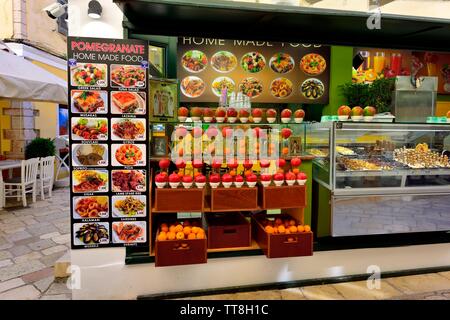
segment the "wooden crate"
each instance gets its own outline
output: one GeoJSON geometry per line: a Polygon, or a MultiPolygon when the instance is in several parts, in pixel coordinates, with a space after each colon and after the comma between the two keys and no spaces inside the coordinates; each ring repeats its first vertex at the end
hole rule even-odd
{"type": "Polygon", "coordinates": [[[200,189],[196,188],[191,188],[187,189],[183,188],[178,188],[174,189],[168,188],[155,188],[155,195],[154,210],[158,212],[185,212],[183,211],[192,212],[199,212],[203,211],[204,205],[204,188],[200,189]]]}
{"type": "Polygon", "coordinates": [[[292,220],[292,217],[288,215],[256,215],[252,217],[252,226],[254,238],[255,240],[268,258],[294,257],[297,256],[309,256],[313,255],[313,232],[306,232],[286,234],[270,234],[265,231],[263,226],[259,220],[266,217],[288,217],[292,220]],[[287,240],[291,238],[291,241],[287,240]]]}
{"type": "Polygon", "coordinates": [[[208,248],[211,249],[228,248],[243,247],[247,247],[251,245],[251,225],[241,213],[237,212],[231,212],[227,213],[209,213],[205,215],[207,225],[208,243],[208,248]]]}
{"type": "Polygon", "coordinates": [[[250,211],[258,209],[258,190],[256,187],[252,188],[246,187],[237,188],[233,187],[229,188],[225,188],[221,188],[211,189],[211,211],[250,211]]]}
{"type": "Polygon", "coordinates": [[[182,265],[207,263],[207,239],[193,239],[191,240],[168,240],[160,241],[156,240],[155,245],[155,267],[182,265]]]}
{"type": "Polygon", "coordinates": [[[279,187],[275,186],[264,187],[260,185],[258,187],[258,192],[259,204],[262,209],[274,209],[297,208],[302,208],[306,207],[306,186],[295,185],[291,186],[284,185],[279,187]]]}

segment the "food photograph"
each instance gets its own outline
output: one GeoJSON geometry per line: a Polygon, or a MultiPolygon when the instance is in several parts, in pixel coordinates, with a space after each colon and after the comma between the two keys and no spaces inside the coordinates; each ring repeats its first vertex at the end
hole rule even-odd
{"type": "Polygon", "coordinates": [[[72,162],[73,166],[108,166],[108,144],[72,144],[72,162]]]}
{"type": "Polygon", "coordinates": [[[71,122],[71,131],[73,140],[99,140],[103,141],[108,139],[108,118],[96,118],[72,117],[71,122]]]}
{"type": "Polygon", "coordinates": [[[184,69],[189,72],[194,73],[199,73],[203,71],[208,65],[208,59],[206,55],[201,51],[197,50],[191,50],[187,52],[182,56],[181,63],[184,69]]]}
{"type": "Polygon", "coordinates": [[[146,84],[146,76],[147,72],[144,68],[140,66],[126,65],[116,65],[112,64],[111,67],[111,74],[110,78],[111,82],[111,87],[128,88],[145,88],[146,84]]]}
{"type": "Polygon", "coordinates": [[[111,175],[112,192],[146,192],[146,170],[112,170],[111,175]]]}
{"type": "Polygon", "coordinates": [[[277,53],[270,59],[269,64],[272,70],[277,73],[285,74],[293,70],[295,66],[295,62],[293,58],[293,57],[288,54],[280,52],[278,53],[277,53]]]}
{"type": "Polygon", "coordinates": [[[73,225],[74,233],[74,246],[98,245],[102,245],[109,244],[110,240],[109,233],[109,224],[104,222],[94,222],[90,223],[76,223],[73,225]]]}
{"type": "Polygon", "coordinates": [[[72,86],[87,87],[107,87],[107,64],[85,63],[77,63],[75,67],[71,67],[70,71],[71,75],[70,80],[72,86]]]}
{"type": "Polygon", "coordinates": [[[146,217],[146,195],[129,195],[127,196],[112,196],[112,213],[114,217],[122,218],[137,217],[146,217]]]}
{"type": "Polygon", "coordinates": [[[183,79],[180,84],[181,91],[186,97],[193,98],[197,98],[201,96],[204,92],[206,88],[205,83],[202,79],[196,76],[188,76],[183,79]]]}
{"type": "Polygon", "coordinates": [[[146,144],[111,144],[111,155],[113,155],[112,162],[112,166],[146,166],[146,160],[145,156],[146,152],[146,144]]]}
{"type": "Polygon", "coordinates": [[[127,221],[125,222],[112,222],[112,237],[113,243],[139,243],[146,242],[146,221],[127,221]]]}
{"type": "Polygon", "coordinates": [[[72,113],[87,113],[100,114],[107,113],[108,101],[108,95],[106,91],[84,90],[71,90],[71,109],[72,113]]]}
{"type": "Polygon", "coordinates": [[[83,196],[79,197],[73,197],[73,219],[90,219],[105,218],[109,217],[109,200],[108,196],[83,196]]]}
{"type": "Polygon", "coordinates": [[[224,77],[219,77],[215,79],[212,83],[212,90],[214,94],[218,97],[220,97],[223,89],[227,89],[227,93],[230,94],[235,91],[235,83],[231,78],[223,76],[224,77]]]}
{"type": "Polygon", "coordinates": [[[239,91],[243,93],[245,95],[251,98],[255,98],[261,95],[263,91],[263,87],[262,82],[258,79],[253,77],[249,77],[244,79],[243,79],[241,83],[239,85],[239,91]]]}
{"type": "Polygon", "coordinates": [[[237,60],[236,56],[232,53],[228,51],[219,51],[214,54],[211,58],[211,65],[214,70],[220,73],[227,73],[232,71],[236,68],[237,64],[237,60]]]}
{"type": "Polygon", "coordinates": [[[326,67],[326,61],[324,57],[319,54],[314,53],[310,53],[302,57],[300,61],[300,69],[305,73],[308,75],[319,75],[325,71],[326,67]]]}
{"type": "Polygon", "coordinates": [[[266,64],[266,62],[265,58],[261,53],[257,52],[250,52],[241,57],[241,67],[242,67],[244,71],[251,73],[257,73],[261,71],[265,68],[266,64]]]}
{"type": "Polygon", "coordinates": [[[146,120],[138,118],[111,118],[111,132],[112,134],[111,139],[114,140],[146,140],[146,120]]]}
{"type": "Polygon", "coordinates": [[[146,114],[146,93],[144,92],[115,91],[111,91],[111,114],[146,114]]]}
{"type": "Polygon", "coordinates": [[[272,96],[279,99],[285,99],[289,97],[292,94],[293,90],[293,86],[292,82],[288,79],[283,77],[281,77],[272,81],[270,88],[272,96]]]}
{"type": "Polygon", "coordinates": [[[104,192],[108,191],[108,170],[72,170],[72,188],[74,193],[91,193],[104,192]]]}

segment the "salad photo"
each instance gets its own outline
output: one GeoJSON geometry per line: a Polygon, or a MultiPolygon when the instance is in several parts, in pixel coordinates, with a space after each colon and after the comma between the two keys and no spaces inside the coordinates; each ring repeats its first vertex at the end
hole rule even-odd
{"type": "Polygon", "coordinates": [[[111,113],[116,114],[145,114],[146,111],[145,94],[144,92],[140,92],[116,91],[112,91],[111,94],[111,113]]]}
{"type": "Polygon", "coordinates": [[[240,84],[239,87],[239,91],[243,93],[245,95],[251,98],[259,97],[258,96],[262,94],[263,88],[262,84],[259,79],[252,77],[247,77],[249,78],[245,78],[240,84]]]}
{"type": "Polygon", "coordinates": [[[98,192],[106,192],[108,189],[108,172],[105,170],[74,170],[72,173],[72,184],[73,192],[77,193],[98,192]]]}
{"type": "Polygon", "coordinates": [[[146,70],[140,66],[124,65],[111,65],[111,87],[141,88],[145,87],[146,81],[146,70]]]}
{"type": "Polygon", "coordinates": [[[77,90],[71,90],[72,112],[75,113],[107,113],[107,91],[77,90]]]}
{"type": "Polygon", "coordinates": [[[72,134],[72,140],[107,140],[108,136],[108,123],[106,118],[83,118],[73,117],[71,122],[72,134]]]}
{"type": "Polygon", "coordinates": [[[182,57],[181,62],[183,67],[186,71],[194,73],[198,73],[202,71],[206,68],[208,64],[208,60],[206,55],[201,51],[197,50],[188,50],[182,57]]]}
{"type": "Polygon", "coordinates": [[[74,218],[77,219],[102,218],[108,217],[108,196],[87,196],[85,197],[75,197],[73,201],[74,218]]]}
{"type": "Polygon", "coordinates": [[[146,221],[134,221],[132,222],[113,222],[112,226],[113,232],[113,243],[138,243],[146,241],[146,221]]]}
{"type": "Polygon", "coordinates": [[[146,145],[142,144],[138,145],[132,144],[112,144],[112,154],[114,154],[113,166],[126,166],[145,165],[145,149],[146,145]]]}
{"type": "Polygon", "coordinates": [[[139,119],[117,118],[111,118],[112,126],[112,140],[145,140],[145,119],[139,119]]]}
{"type": "Polygon", "coordinates": [[[244,55],[241,59],[241,65],[244,70],[245,71],[251,73],[256,73],[261,71],[265,68],[266,64],[266,61],[263,55],[257,52],[249,52],[244,55]]]}
{"type": "Polygon", "coordinates": [[[141,195],[135,195],[131,196],[113,196],[112,200],[112,204],[113,208],[112,207],[114,217],[129,217],[142,216],[146,216],[145,207],[146,209],[146,197],[141,195]]]}
{"type": "Polygon", "coordinates": [[[72,86],[91,86],[106,87],[107,85],[106,79],[106,75],[107,65],[103,64],[81,63],[77,63],[75,67],[71,68],[71,82],[72,86]]]}
{"type": "Polygon", "coordinates": [[[235,83],[231,78],[227,77],[217,77],[212,83],[212,92],[218,97],[220,97],[223,89],[226,88],[227,90],[228,95],[231,95],[235,90],[235,83]]]}

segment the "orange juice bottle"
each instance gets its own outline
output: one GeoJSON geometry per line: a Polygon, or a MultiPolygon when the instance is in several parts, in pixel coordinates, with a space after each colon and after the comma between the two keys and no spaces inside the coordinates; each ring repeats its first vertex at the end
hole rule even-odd
{"type": "Polygon", "coordinates": [[[373,68],[376,73],[379,74],[383,72],[385,65],[385,56],[384,52],[376,52],[374,58],[373,56],[373,61],[374,65],[373,68]]]}

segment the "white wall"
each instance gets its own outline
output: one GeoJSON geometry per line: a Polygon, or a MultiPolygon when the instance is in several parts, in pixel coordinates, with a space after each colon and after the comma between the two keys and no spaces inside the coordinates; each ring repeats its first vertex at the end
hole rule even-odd
{"type": "Polygon", "coordinates": [[[122,27],[123,15],[119,7],[110,0],[99,0],[103,8],[102,17],[99,19],[92,19],[87,14],[89,0],[69,0],[69,22],[68,24],[70,36],[90,37],[107,38],[114,38],[119,39],[123,38],[123,31],[122,27]]]}

